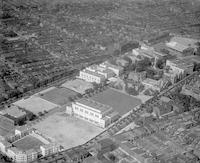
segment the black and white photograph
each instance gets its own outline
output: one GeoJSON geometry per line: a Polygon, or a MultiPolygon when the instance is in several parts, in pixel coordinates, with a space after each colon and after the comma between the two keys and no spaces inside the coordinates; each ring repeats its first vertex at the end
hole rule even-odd
{"type": "Polygon", "coordinates": [[[0,0],[0,163],[200,163],[200,0],[0,0]]]}

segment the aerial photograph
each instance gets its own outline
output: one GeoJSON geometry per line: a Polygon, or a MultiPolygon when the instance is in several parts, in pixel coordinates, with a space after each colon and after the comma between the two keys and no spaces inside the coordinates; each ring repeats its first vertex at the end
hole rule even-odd
{"type": "Polygon", "coordinates": [[[200,163],[200,0],[0,0],[0,163],[200,163]]]}

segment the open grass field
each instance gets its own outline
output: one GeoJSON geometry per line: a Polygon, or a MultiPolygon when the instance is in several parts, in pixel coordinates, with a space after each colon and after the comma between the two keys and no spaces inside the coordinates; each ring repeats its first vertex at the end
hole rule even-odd
{"type": "Polygon", "coordinates": [[[76,79],[74,80],[68,81],[62,84],[62,87],[72,90],[81,94],[84,94],[85,92],[85,90],[92,88],[93,88],[93,85],[90,83],[80,79],[76,79]]]}
{"type": "Polygon", "coordinates": [[[45,144],[38,139],[30,135],[29,135],[27,136],[26,136],[23,138],[13,143],[14,146],[20,149],[25,151],[31,149],[37,149],[41,146],[39,145],[43,145],[45,144]]]}
{"type": "Polygon", "coordinates": [[[77,95],[77,93],[73,91],[66,88],[57,88],[53,89],[40,95],[39,97],[41,97],[41,98],[51,102],[57,105],[60,105],[61,106],[68,103],[69,101],[69,99],[67,98],[77,95]]]}
{"type": "Polygon", "coordinates": [[[35,128],[54,139],[61,145],[65,148],[67,149],[84,143],[97,135],[104,130],[93,125],[88,122],[78,119],[74,117],[67,116],[64,112],[60,112],[50,116],[44,120],[33,126],[35,128]]]}
{"type": "Polygon", "coordinates": [[[47,111],[51,110],[59,106],[55,104],[45,100],[39,97],[33,96],[29,97],[31,98],[26,99],[22,99],[14,103],[14,105],[24,108],[27,110],[28,110],[37,115],[40,112],[42,112],[46,110],[47,111]]]}
{"type": "Polygon", "coordinates": [[[91,98],[92,99],[103,104],[111,106],[115,110],[121,115],[123,115],[128,112],[132,109],[141,104],[141,100],[131,96],[118,91],[113,89],[108,89],[96,95],[91,98]]]}
{"type": "Polygon", "coordinates": [[[0,135],[3,136],[4,136],[9,133],[9,131],[5,129],[0,127],[0,135]]]}

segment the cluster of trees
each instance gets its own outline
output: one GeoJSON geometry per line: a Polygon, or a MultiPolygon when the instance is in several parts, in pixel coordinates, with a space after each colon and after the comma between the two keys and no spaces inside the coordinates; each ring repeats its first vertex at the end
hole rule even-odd
{"type": "Polygon", "coordinates": [[[127,83],[125,83],[125,91],[129,94],[135,96],[139,95],[140,92],[144,90],[144,85],[140,83],[136,84],[138,85],[133,85],[129,87],[127,83]]]}
{"type": "Polygon", "coordinates": [[[197,45],[197,49],[195,53],[195,55],[196,55],[200,56],[200,42],[197,42],[196,45],[197,45]]]}
{"type": "Polygon", "coordinates": [[[180,92],[176,91],[175,92],[171,94],[171,98],[177,103],[183,106],[183,110],[180,112],[185,112],[190,111],[196,107],[200,107],[200,101],[199,101],[192,97],[187,95],[181,94],[180,92]]]}
{"type": "Polygon", "coordinates": [[[136,96],[140,93],[134,88],[136,87],[126,87],[126,92],[131,95],[136,96]]]}
{"type": "Polygon", "coordinates": [[[148,88],[150,89],[146,89],[144,92],[144,95],[151,96],[157,95],[159,92],[160,91],[155,90],[148,88]]]}
{"type": "Polygon", "coordinates": [[[147,58],[144,58],[144,59],[136,63],[136,71],[139,72],[146,71],[148,67],[152,66],[152,65],[151,61],[147,58]]]}
{"type": "Polygon", "coordinates": [[[12,159],[2,154],[0,154],[0,162],[3,163],[9,163],[13,162],[12,159]]]}
{"type": "Polygon", "coordinates": [[[140,46],[138,42],[131,42],[127,43],[121,46],[121,54],[123,54],[127,52],[132,51],[132,49],[135,49],[139,47],[140,46]]]}

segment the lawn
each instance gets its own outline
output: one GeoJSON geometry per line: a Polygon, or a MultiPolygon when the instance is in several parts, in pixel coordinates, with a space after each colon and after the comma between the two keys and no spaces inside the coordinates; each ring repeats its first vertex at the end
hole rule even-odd
{"type": "Polygon", "coordinates": [[[141,100],[137,98],[131,96],[121,92],[114,89],[108,89],[90,98],[92,99],[103,104],[111,106],[111,107],[121,115],[123,115],[128,112],[132,109],[141,104],[141,100]]]}
{"type": "Polygon", "coordinates": [[[44,112],[45,110],[48,111],[53,109],[57,107],[59,107],[59,106],[55,104],[45,100],[39,97],[35,96],[31,96],[30,98],[26,99],[22,99],[14,103],[14,105],[24,108],[27,110],[28,110],[37,115],[40,112],[44,112]]]}
{"type": "Polygon", "coordinates": [[[30,135],[29,135],[27,136],[26,136],[23,138],[13,143],[14,146],[20,149],[25,151],[31,149],[36,149],[40,148],[41,145],[43,145],[45,144],[38,139],[30,135]]]}
{"type": "Polygon", "coordinates": [[[77,93],[73,91],[66,88],[53,88],[55,89],[51,89],[51,90],[41,94],[38,96],[41,98],[51,102],[57,105],[60,105],[61,106],[68,103],[69,101],[69,99],[67,98],[77,95],[77,93]]]}
{"type": "Polygon", "coordinates": [[[55,114],[50,116],[44,120],[33,126],[33,127],[37,129],[43,133],[55,139],[55,141],[67,149],[84,143],[97,135],[104,130],[100,128],[93,125],[88,122],[78,119],[74,117],[67,116],[64,112],[59,112],[55,114]]]}

